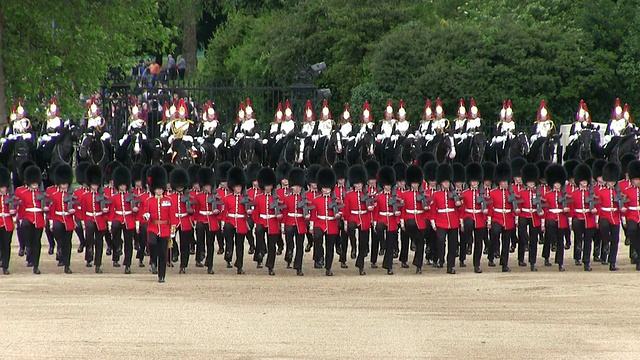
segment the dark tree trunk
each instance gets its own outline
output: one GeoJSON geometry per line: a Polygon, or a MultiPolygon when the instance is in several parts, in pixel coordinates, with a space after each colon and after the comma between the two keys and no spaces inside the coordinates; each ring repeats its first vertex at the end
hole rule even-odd
{"type": "Polygon", "coordinates": [[[4,12],[2,7],[2,3],[0,0],[0,128],[4,128],[8,121],[6,107],[5,81],[4,71],[3,66],[3,54],[2,47],[4,27],[4,12]]]}
{"type": "Polygon", "coordinates": [[[187,77],[193,75],[197,67],[197,52],[198,48],[196,28],[198,16],[196,15],[199,8],[198,4],[200,0],[188,0],[183,3],[183,12],[184,16],[183,21],[183,56],[185,61],[187,77]]]}

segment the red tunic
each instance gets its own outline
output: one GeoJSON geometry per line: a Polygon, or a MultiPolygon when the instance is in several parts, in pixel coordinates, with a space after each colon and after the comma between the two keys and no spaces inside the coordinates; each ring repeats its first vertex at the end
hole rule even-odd
{"type": "MultiPolygon", "coordinates": [[[[50,198],[52,201],[50,205],[50,210],[51,216],[50,220],[60,222],[65,225],[66,231],[70,231],[74,230],[75,226],[75,219],[74,214],[69,213],[70,208],[69,203],[64,201],[65,199],[70,193],[66,191],[56,191],[51,194],[50,198]]],[[[79,198],[74,200],[79,201],[79,198]]],[[[75,205],[73,208],[75,209],[75,205]]]]}
{"type": "MultiPolygon", "coordinates": [[[[343,212],[345,221],[352,222],[361,227],[363,231],[370,229],[371,225],[372,217],[367,208],[367,206],[363,199],[363,192],[356,191],[352,191],[347,193],[344,199],[344,205],[343,212]]],[[[375,207],[375,204],[371,205],[375,207]]]]}
{"type": "Polygon", "coordinates": [[[81,200],[82,198],[85,193],[88,192],[87,188],[81,187],[79,188],[74,190],[73,192],[75,197],[78,202],[78,204],[76,204],[76,212],[74,215],[75,219],[83,221],[85,218],[83,210],[82,211],[81,200]]]}
{"type": "Polygon", "coordinates": [[[10,213],[11,209],[6,201],[10,199],[8,194],[6,195],[0,195],[0,228],[5,228],[6,231],[14,231],[14,224],[12,216],[10,213]]]}
{"type": "MultiPolygon", "coordinates": [[[[392,192],[387,193],[383,192],[376,196],[376,205],[374,211],[374,222],[381,223],[387,226],[387,230],[393,232],[397,231],[400,218],[394,211],[394,207],[388,203],[392,198],[392,192]]],[[[400,201],[400,196],[401,196],[398,192],[396,193],[397,201],[400,201]]],[[[397,206],[398,212],[400,212],[401,206],[397,206]]]]}
{"type": "Polygon", "coordinates": [[[621,191],[624,193],[629,201],[625,203],[626,211],[621,214],[629,221],[640,222],[640,188],[633,186],[628,186],[621,191]]]}
{"type": "MultiPolygon", "coordinates": [[[[297,227],[298,233],[301,234],[306,234],[307,230],[306,221],[304,217],[303,210],[302,208],[297,208],[302,198],[301,194],[291,194],[284,198],[284,204],[285,206],[283,220],[284,224],[288,226],[293,226],[297,227]]],[[[312,205],[309,203],[310,207],[312,205]]]]}
{"type": "Polygon", "coordinates": [[[477,189],[467,189],[462,192],[462,211],[461,215],[463,219],[472,219],[475,223],[475,229],[487,227],[486,226],[487,219],[486,216],[482,211],[482,206],[476,201],[480,195],[480,190],[476,188],[477,189]]]}
{"type": "MultiPolygon", "coordinates": [[[[46,194],[48,199],[50,200],[52,194],[58,191],[58,187],[56,185],[52,185],[48,187],[47,187],[45,191],[45,195],[46,194]]],[[[51,210],[51,206],[49,206],[49,211],[45,214],[48,221],[49,220],[54,220],[55,218],[55,213],[54,215],[52,208],[51,210]]]]}
{"type": "Polygon", "coordinates": [[[21,215],[21,219],[29,220],[37,228],[45,228],[45,215],[42,206],[41,201],[36,198],[42,193],[37,189],[34,190],[25,188],[25,189],[19,192],[16,191],[15,195],[19,200],[21,202],[18,207],[18,211],[21,215]]]}
{"type": "Polygon", "coordinates": [[[279,199],[283,199],[290,194],[291,194],[291,190],[290,187],[281,187],[276,190],[277,196],[278,194],[279,199]]]}
{"type": "Polygon", "coordinates": [[[603,187],[595,190],[595,195],[599,198],[600,202],[597,206],[598,212],[598,216],[602,219],[607,219],[613,225],[620,225],[620,218],[621,214],[618,202],[613,199],[617,195],[617,191],[613,188],[603,187]]]}
{"type": "MultiPolygon", "coordinates": [[[[172,206],[171,213],[171,225],[175,226],[179,226],[182,231],[188,231],[193,229],[192,222],[193,215],[188,210],[188,205],[180,199],[185,195],[181,193],[175,192],[168,197],[171,199],[172,206]]],[[[191,208],[192,212],[196,204],[191,204],[191,208]]],[[[195,198],[188,200],[194,202],[197,200],[195,198]]]]}
{"type": "Polygon", "coordinates": [[[126,230],[131,230],[135,229],[136,225],[135,223],[137,214],[132,211],[131,202],[126,200],[129,196],[129,192],[117,192],[110,197],[111,204],[109,204],[109,221],[117,221],[124,225],[126,230]]]}
{"type": "Polygon", "coordinates": [[[401,208],[401,217],[404,221],[413,220],[416,222],[418,229],[422,230],[426,229],[427,222],[426,224],[427,215],[428,211],[422,205],[421,201],[417,200],[419,193],[418,191],[410,190],[399,194],[403,201],[403,205],[401,208]]]}
{"type": "Polygon", "coordinates": [[[103,231],[107,230],[107,224],[108,214],[103,213],[102,211],[100,202],[95,199],[101,196],[99,193],[90,191],[85,193],[81,199],[80,199],[85,221],[91,221],[95,222],[99,231],[103,231]]]}
{"type": "Polygon", "coordinates": [[[444,229],[459,229],[459,218],[456,206],[454,200],[449,198],[450,190],[445,189],[435,192],[432,197],[433,201],[430,210],[432,217],[435,221],[436,227],[444,229]]]}
{"type": "MultiPolygon", "coordinates": [[[[28,191],[28,189],[27,187],[23,185],[15,189],[14,194],[15,198],[20,199],[20,194],[23,192],[28,191]]],[[[16,214],[17,220],[21,220],[23,218],[24,214],[24,208],[19,206],[17,209],[17,216],[16,214]]]]}
{"type": "Polygon", "coordinates": [[[154,196],[147,198],[143,204],[143,213],[149,216],[147,232],[155,234],[160,237],[169,237],[171,234],[171,226],[170,222],[171,218],[171,199],[167,196],[162,196],[158,197],[154,196]]]}
{"type": "Polygon", "coordinates": [[[222,217],[225,223],[231,224],[236,230],[237,234],[247,234],[248,230],[247,219],[248,216],[246,206],[242,202],[243,195],[239,194],[233,194],[226,196],[223,200],[223,212],[222,217]]]}
{"type": "Polygon", "coordinates": [[[558,224],[558,228],[563,229],[568,228],[568,224],[567,213],[563,209],[563,205],[559,199],[562,197],[562,192],[555,190],[553,190],[544,195],[544,199],[546,200],[547,207],[544,208],[545,217],[546,221],[556,221],[558,224]]]}
{"type": "Polygon", "coordinates": [[[491,203],[488,205],[490,220],[499,224],[507,230],[515,229],[515,215],[513,211],[513,207],[511,203],[507,201],[508,195],[507,190],[498,188],[490,191],[489,196],[491,203]]]}
{"type": "MultiPolygon", "coordinates": [[[[254,201],[255,206],[251,216],[256,225],[260,225],[266,228],[269,235],[273,235],[280,234],[280,224],[282,213],[280,213],[280,219],[276,213],[275,209],[270,208],[275,204],[273,195],[262,193],[264,194],[257,195],[254,201]]],[[[282,200],[278,199],[280,203],[277,205],[282,205],[282,200]]]]}
{"type": "MultiPolygon", "coordinates": [[[[630,186],[631,186],[631,184],[630,180],[626,179],[622,180],[621,180],[617,183],[619,184],[619,188],[624,191],[624,190],[630,186]]],[[[623,171],[625,171],[624,168],[623,171]]]]}
{"type": "MultiPolygon", "coordinates": [[[[535,189],[531,190],[532,189],[525,188],[518,193],[518,197],[523,201],[519,206],[520,212],[518,216],[522,218],[532,219],[533,227],[541,227],[541,215],[538,214],[538,207],[534,203],[535,198],[536,200],[537,192],[535,189]]],[[[544,207],[542,205],[540,210],[544,211],[544,207]]],[[[542,199],[543,197],[541,194],[540,196],[542,199]]]]}
{"type": "MultiPolygon", "coordinates": [[[[314,227],[319,229],[329,235],[338,235],[339,233],[338,218],[336,212],[330,206],[332,202],[331,196],[327,196],[321,195],[312,200],[312,206],[314,207],[311,211],[310,221],[314,222],[314,227]]],[[[308,192],[307,195],[308,197],[311,192],[308,192]]]]}
{"type": "MultiPolygon", "coordinates": [[[[588,189],[577,189],[571,193],[571,199],[574,201],[569,204],[570,210],[570,215],[575,219],[581,220],[585,220],[585,228],[591,229],[596,227],[596,214],[591,213],[589,204],[586,199],[589,197],[589,193],[588,189]]],[[[594,205],[594,209],[596,208],[594,205]]]]}
{"type": "Polygon", "coordinates": [[[196,204],[194,204],[194,213],[193,217],[196,222],[201,222],[209,225],[209,230],[215,232],[220,230],[220,225],[219,220],[224,218],[220,214],[223,210],[223,201],[218,198],[216,201],[220,203],[216,206],[209,202],[212,196],[218,196],[219,192],[218,193],[198,192],[195,197],[196,204]],[[217,210],[217,213],[213,213],[217,210]]]}

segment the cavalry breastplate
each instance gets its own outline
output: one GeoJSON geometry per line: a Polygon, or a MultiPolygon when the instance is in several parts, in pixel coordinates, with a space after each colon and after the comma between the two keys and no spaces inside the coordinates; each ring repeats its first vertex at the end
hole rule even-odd
{"type": "Polygon", "coordinates": [[[187,132],[189,128],[189,122],[185,120],[176,120],[173,124],[173,128],[174,132],[179,131],[181,131],[183,134],[187,132]]]}
{"type": "Polygon", "coordinates": [[[481,119],[479,118],[474,118],[476,119],[471,119],[467,120],[467,132],[470,131],[477,131],[480,129],[481,125],[481,119]]]}
{"type": "Polygon", "coordinates": [[[213,120],[209,121],[204,121],[203,124],[203,133],[208,134],[213,134],[215,131],[218,125],[218,121],[216,120],[213,120]]]}
{"type": "Polygon", "coordinates": [[[419,132],[424,133],[428,131],[431,123],[431,121],[422,121],[419,126],[419,132]]]}
{"type": "Polygon", "coordinates": [[[436,120],[432,121],[432,127],[434,130],[437,129],[441,130],[445,129],[446,125],[446,120],[444,119],[438,119],[440,120],[436,120]]]}
{"type": "Polygon", "coordinates": [[[392,134],[393,128],[393,123],[390,121],[383,121],[381,125],[381,133],[387,136],[389,136],[392,134]]]}
{"type": "Polygon", "coordinates": [[[343,137],[347,137],[351,133],[353,128],[351,123],[347,122],[342,124],[339,131],[342,135],[343,137]]]}
{"type": "Polygon", "coordinates": [[[318,128],[321,136],[330,136],[331,133],[333,129],[333,121],[331,120],[324,120],[322,121],[321,121],[318,128]]]}
{"type": "Polygon", "coordinates": [[[301,131],[303,134],[310,135],[312,134],[315,127],[315,122],[305,122],[302,127],[302,131],[301,131]]]}
{"type": "Polygon", "coordinates": [[[405,136],[409,129],[410,125],[411,124],[407,121],[397,121],[395,125],[396,131],[400,133],[401,135],[405,136]]]}
{"type": "Polygon", "coordinates": [[[249,133],[253,132],[256,126],[256,120],[254,119],[248,119],[243,122],[240,127],[241,131],[246,132],[244,133],[249,133]]]}
{"type": "Polygon", "coordinates": [[[278,131],[281,124],[277,123],[272,123],[270,126],[269,130],[269,134],[272,134],[280,132],[278,131]]]}
{"type": "Polygon", "coordinates": [[[503,122],[500,127],[500,132],[504,134],[510,132],[512,133],[515,132],[515,122],[503,122]]]}
{"type": "Polygon", "coordinates": [[[612,119],[609,127],[612,135],[619,136],[621,136],[622,133],[626,127],[627,123],[627,120],[623,118],[623,119],[618,120],[612,119]]]}
{"type": "Polygon", "coordinates": [[[144,120],[140,119],[136,119],[132,121],[131,122],[130,127],[134,129],[141,129],[144,125],[145,124],[144,120]]]}
{"type": "Polygon", "coordinates": [[[58,131],[62,124],[62,122],[60,118],[56,116],[57,117],[47,119],[46,129],[49,133],[50,132],[58,131]]]}
{"type": "Polygon", "coordinates": [[[467,121],[466,119],[461,119],[463,120],[456,120],[454,121],[455,125],[455,130],[457,131],[462,129],[467,121]]]}
{"type": "Polygon", "coordinates": [[[96,116],[96,117],[89,118],[87,122],[87,126],[88,128],[92,128],[101,127],[103,124],[103,120],[100,116],[96,116]]]}
{"type": "Polygon", "coordinates": [[[552,123],[549,121],[542,121],[537,124],[536,129],[536,134],[540,136],[545,137],[549,136],[550,133],[552,128],[552,123]]]}
{"type": "Polygon", "coordinates": [[[284,134],[288,134],[292,132],[295,128],[295,122],[291,120],[286,120],[281,123],[281,130],[284,134]]]}

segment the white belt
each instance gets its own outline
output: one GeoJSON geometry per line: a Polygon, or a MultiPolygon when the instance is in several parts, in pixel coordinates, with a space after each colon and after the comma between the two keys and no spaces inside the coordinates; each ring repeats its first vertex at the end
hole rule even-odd
{"type": "MultiPolygon", "coordinates": [[[[68,212],[59,211],[55,211],[55,215],[64,216],[73,215],[68,212]]],[[[3,215],[1,214],[0,214],[1,217],[3,215]]]]}
{"type": "Polygon", "coordinates": [[[618,210],[618,208],[612,207],[613,208],[606,207],[602,207],[601,209],[602,211],[613,212],[618,210]]]}
{"type": "Polygon", "coordinates": [[[425,212],[422,210],[416,210],[408,209],[405,211],[409,214],[421,214],[425,212]]]}
{"type": "Polygon", "coordinates": [[[532,213],[536,212],[536,209],[523,208],[519,209],[523,212],[532,213]]]}
{"type": "Polygon", "coordinates": [[[329,216],[317,215],[318,219],[321,220],[335,220],[335,217],[333,216],[329,216]]]}
{"type": "Polygon", "coordinates": [[[132,211],[116,211],[114,212],[118,215],[122,215],[124,216],[129,215],[133,213],[132,211]]]}
{"type": "Polygon", "coordinates": [[[86,216],[99,216],[103,214],[102,212],[86,212],[86,216]]]}
{"type": "Polygon", "coordinates": [[[367,210],[351,210],[351,214],[356,215],[363,215],[367,214],[367,210]]]}
{"type": "Polygon", "coordinates": [[[200,211],[198,212],[202,215],[208,216],[206,215],[213,215],[213,211],[200,211]]]}
{"type": "Polygon", "coordinates": [[[178,218],[182,218],[188,216],[188,213],[177,213],[176,216],[178,218]]]}
{"type": "Polygon", "coordinates": [[[640,210],[640,206],[637,206],[633,207],[628,207],[628,210],[636,211],[640,210]]]}
{"type": "Polygon", "coordinates": [[[468,213],[477,214],[482,213],[482,210],[478,209],[466,209],[464,210],[468,213]]]}
{"type": "Polygon", "coordinates": [[[277,218],[276,217],[276,215],[266,214],[260,214],[260,218],[268,220],[269,219],[277,218]]]}
{"type": "Polygon", "coordinates": [[[10,213],[0,213],[0,217],[3,217],[12,216],[10,213]]]}
{"type": "Polygon", "coordinates": [[[437,212],[440,213],[446,213],[453,212],[456,210],[452,208],[446,208],[444,209],[438,209],[437,212]]]}
{"type": "Polygon", "coordinates": [[[243,218],[246,216],[243,214],[232,214],[231,213],[227,214],[228,217],[233,218],[243,218]]]}
{"type": "Polygon", "coordinates": [[[503,213],[503,214],[507,213],[511,213],[513,211],[510,209],[505,209],[499,208],[495,208],[494,211],[498,213],[503,213]]]}
{"type": "Polygon", "coordinates": [[[576,213],[580,213],[584,214],[590,212],[590,209],[576,209],[574,210],[576,213]]]}
{"type": "Polygon", "coordinates": [[[288,216],[291,217],[297,218],[300,217],[304,217],[304,214],[298,213],[289,213],[288,216]]]}
{"type": "Polygon", "coordinates": [[[395,216],[395,213],[391,212],[380,212],[379,215],[382,216],[395,216]]]}
{"type": "Polygon", "coordinates": [[[553,208],[555,209],[549,209],[549,212],[554,214],[558,214],[563,212],[563,209],[557,209],[553,208]]]}
{"type": "Polygon", "coordinates": [[[34,213],[40,212],[44,211],[40,208],[26,208],[25,211],[28,212],[32,212],[34,213]]]}

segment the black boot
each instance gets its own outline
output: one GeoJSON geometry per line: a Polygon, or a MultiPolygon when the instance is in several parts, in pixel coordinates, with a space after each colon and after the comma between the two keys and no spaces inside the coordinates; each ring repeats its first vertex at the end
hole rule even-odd
{"type": "Polygon", "coordinates": [[[619,269],[616,265],[616,263],[611,263],[609,267],[609,270],[612,271],[618,271],[619,269]]]}
{"type": "Polygon", "coordinates": [[[125,268],[124,273],[127,274],[131,274],[131,267],[129,266],[125,266],[125,268]]]}
{"type": "Polygon", "coordinates": [[[560,272],[564,272],[565,270],[564,266],[561,264],[560,265],[559,263],[558,268],[560,272]]]}
{"type": "Polygon", "coordinates": [[[592,271],[592,267],[591,267],[590,263],[584,263],[584,271],[592,271]]]}
{"type": "Polygon", "coordinates": [[[447,268],[447,273],[450,274],[456,274],[456,273],[455,269],[451,268],[447,268]]]}
{"type": "Polygon", "coordinates": [[[362,275],[366,275],[366,273],[363,268],[360,268],[359,271],[359,275],[364,276],[362,275]]]}
{"type": "Polygon", "coordinates": [[[269,276],[274,276],[275,274],[274,270],[271,268],[269,268],[268,271],[269,276]]]}
{"type": "Polygon", "coordinates": [[[534,265],[536,264],[530,264],[530,269],[532,272],[536,272],[537,270],[536,266],[534,265]]]}
{"type": "Polygon", "coordinates": [[[479,266],[475,266],[477,267],[474,267],[474,273],[482,273],[482,271],[480,267],[479,266]]]}
{"type": "Polygon", "coordinates": [[[304,276],[304,275],[301,269],[297,269],[296,271],[296,275],[299,276],[304,276]]]}

